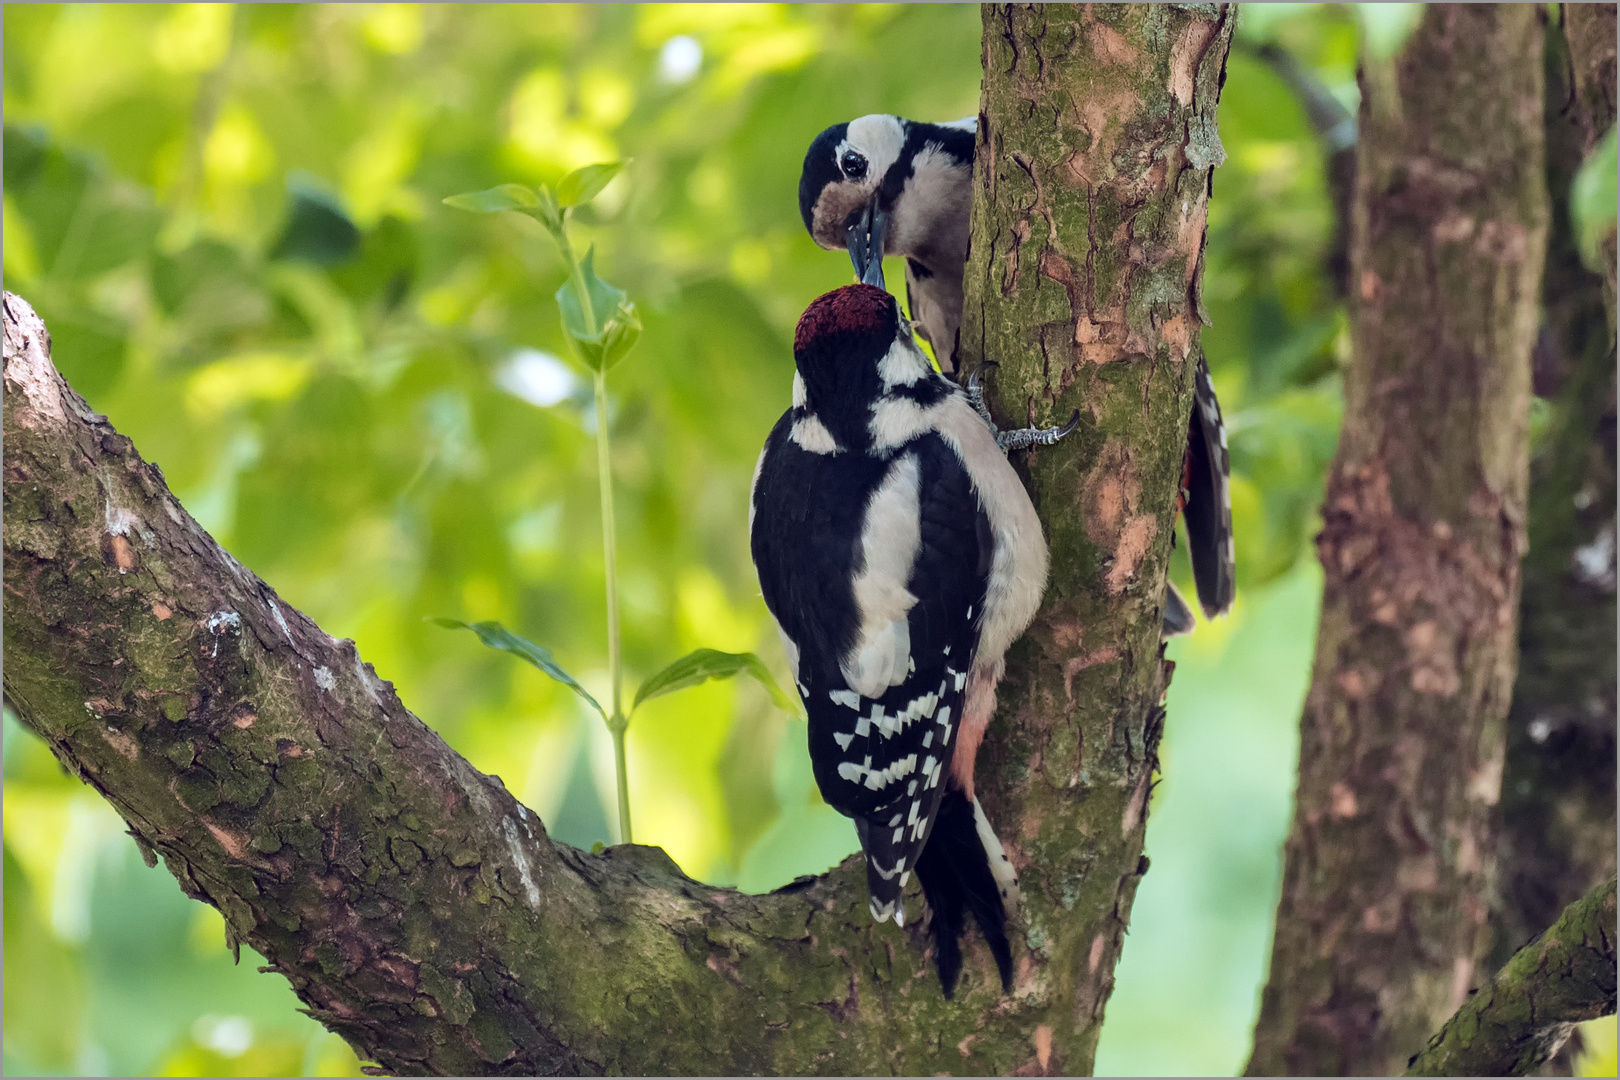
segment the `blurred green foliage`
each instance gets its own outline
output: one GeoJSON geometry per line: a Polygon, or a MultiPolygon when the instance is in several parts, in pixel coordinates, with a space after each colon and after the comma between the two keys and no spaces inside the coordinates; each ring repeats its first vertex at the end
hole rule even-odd
{"type": "MultiPolygon", "coordinates": [[[[848,280],[847,260],[813,247],[797,215],[796,181],[807,142],[827,124],[877,110],[942,121],[976,111],[980,15],[973,5],[481,6],[370,5],[8,5],[4,10],[4,278],[46,317],[60,370],[164,472],[187,508],[237,557],[333,634],[350,637],[416,713],[542,815],[554,837],[581,846],[612,839],[613,762],[608,734],[569,689],[423,617],[495,620],[546,646],[602,700],[603,567],[593,446],[595,424],[613,425],[625,665],[633,684],[693,648],[757,652],[784,674],[746,550],[747,489],[758,447],[789,398],[792,325],[809,299],[848,280]],[[579,244],[635,303],[644,325],[635,360],[615,370],[605,419],[591,401],[589,373],[570,366],[553,299],[566,270],[539,224],[457,214],[439,200],[511,180],[555,184],[573,167],[623,157],[635,161],[575,217],[579,244]]],[[[1211,205],[1205,345],[1230,428],[1240,591],[1236,614],[1181,643],[1144,880],[1098,1063],[1102,1071],[1221,1073],[1242,1067],[1268,940],[1318,588],[1308,548],[1324,469],[1336,441],[1346,320],[1322,261],[1334,229],[1321,152],[1291,89],[1254,51],[1268,40],[1292,50],[1354,111],[1357,20],[1343,8],[1274,4],[1245,12],[1221,107],[1222,166],[1211,205]]],[[[231,963],[218,913],[184,898],[164,870],[148,870],[114,814],[7,716],[5,735],[5,1073],[341,1074],[359,1066],[345,1046],[302,1015],[284,981],[231,963]]],[[[693,876],[760,891],[826,868],[856,848],[852,827],[816,797],[801,730],[754,680],[728,680],[647,701],[628,738],[637,839],[661,845],[693,876]]],[[[1190,589],[1184,554],[1172,572],[1190,589]]]]}

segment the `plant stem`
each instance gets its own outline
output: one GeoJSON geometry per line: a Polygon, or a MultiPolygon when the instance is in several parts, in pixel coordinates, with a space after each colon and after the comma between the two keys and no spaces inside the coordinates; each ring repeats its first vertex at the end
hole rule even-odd
{"type": "MultiPolygon", "coordinates": [[[[616,538],[611,472],[605,370],[596,370],[594,376],[599,477],[606,588],[609,670],[611,689],[611,713],[606,722],[614,744],[620,843],[633,843],[629,801],[625,738],[629,720],[622,711],[620,630],[617,594],[616,538]]],[[[571,283],[580,304],[587,334],[597,333],[597,320],[581,266],[568,239],[565,224],[551,233],[569,269],[571,283]]]]}
{"type": "Polygon", "coordinates": [[[609,669],[611,688],[611,717],[608,724],[614,740],[621,843],[632,843],[625,747],[625,732],[629,721],[622,712],[620,631],[617,595],[616,540],[610,456],[605,372],[597,371],[594,380],[597,427],[597,440],[606,589],[609,669]]]}
{"type": "MultiPolygon", "coordinates": [[[[581,307],[587,333],[594,334],[598,329],[592,300],[585,282],[581,265],[566,234],[566,223],[553,236],[569,268],[570,280],[581,307]]],[[[565,211],[564,222],[568,219],[565,211]]]]}
{"type": "Polygon", "coordinates": [[[621,717],[616,725],[610,725],[614,746],[619,817],[620,821],[620,842],[627,844],[633,843],[628,792],[628,782],[625,738],[629,720],[621,717]]]}

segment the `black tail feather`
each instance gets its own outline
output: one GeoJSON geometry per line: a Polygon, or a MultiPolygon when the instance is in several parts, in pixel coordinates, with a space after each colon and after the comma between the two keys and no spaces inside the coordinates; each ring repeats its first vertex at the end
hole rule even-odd
{"type": "Polygon", "coordinates": [[[1228,455],[1223,421],[1205,360],[1200,353],[1195,372],[1195,401],[1189,420],[1188,447],[1188,496],[1184,513],[1197,593],[1205,615],[1212,618],[1230,609],[1235,593],[1228,455]]]}
{"type": "Polygon", "coordinates": [[[1196,627],[1195,617],[1173,582],[1166,581],[1166,597],[1162,617],[1161,639],[1190,634],[1196,627]]]}
{"type": "Polygon", "coordinates": [[[977,830],[973,804],[960,789],[950,789],[944,794],[928,841],[917,862],[916,871],[930,910],[930,929],[935,942],[936,963],[945,997],[952,998],[963,962],[960,940],[965,928],[965,913],[971,911],[996,961],[1004,992],[1011,991],[1012,965],[1005,904],[977,830]]]}

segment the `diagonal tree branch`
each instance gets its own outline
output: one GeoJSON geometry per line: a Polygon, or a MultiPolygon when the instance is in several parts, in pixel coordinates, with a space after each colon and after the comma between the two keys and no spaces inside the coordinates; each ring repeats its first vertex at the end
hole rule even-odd
{"type": "Polygon", "coordinates": [[[1488,985],[1473,995],[1412,1060],[1406,1076],[1484,1076],[1527,1075],[1555,1055],[1577,1023],[1616,1013],[1616,881],[1612,876],[1565,909],[1553,925],[1518,951],[1488,985]]]}

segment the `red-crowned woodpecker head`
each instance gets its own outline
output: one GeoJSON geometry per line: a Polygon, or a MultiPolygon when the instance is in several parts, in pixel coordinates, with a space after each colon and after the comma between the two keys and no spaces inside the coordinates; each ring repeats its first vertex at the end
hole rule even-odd
{"type": "Polygon", "coordinates": [[[830,291],[814,300],[801,317],[796,329],[794,345],[796,357],[810,350],[860,351],[861,344],[866,341],[879,348],[879,353],[887,350],[897,331],[898,309],[894,298],[884,290],[871,285],[853,284],[830,291]]]}
{"type": "Polygon", "coordinates": [[[863,409],[883,391],[878,364],[902,335],[909,337],[909,328],[903,326],[895,299],[888,292],[868,284],[851,284],[822,295],[809,306],[798,323],[794,343],[795,360],[813,409],[820,411],[863,409]]]}

